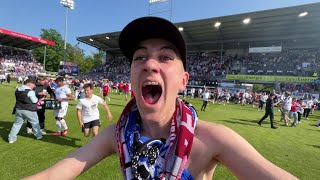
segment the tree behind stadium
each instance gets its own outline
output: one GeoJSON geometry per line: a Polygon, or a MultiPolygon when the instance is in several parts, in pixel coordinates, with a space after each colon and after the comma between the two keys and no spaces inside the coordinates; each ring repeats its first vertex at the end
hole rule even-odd
{"type": "MultiPolygon", "coordinates": [[[[64,42],[61,34],[54,29],[41,29],[41,33],[40,37],[44,39],[50,40],[55,42],[55,46],[47,46],[46,57],[46,70],[51,71],[58,72],[59,61],[63,61],[63,57],[64,49],[63,50],[64,42]]],[[[67,42],[67,48],[66,61],[77,62],[79,67],[80,73],[88,73],[91,68],[101,66],[105,56],[103,51],[99,51],[91,55],[93,56],[85,56],[84,50],[80,48],[78,44],[73,46],[67,42]]],[[[35,59],[39,62],[43,64],[44,62],[44,47],[40,47],[33,50],[32,53],[35,59]]]]}

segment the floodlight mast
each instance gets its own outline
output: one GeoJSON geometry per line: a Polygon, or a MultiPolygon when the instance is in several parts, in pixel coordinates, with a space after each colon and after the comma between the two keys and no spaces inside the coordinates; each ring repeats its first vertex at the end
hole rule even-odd
{"type": "Polygon", "coordinates": [[[69,9],[73,10],[74,8],[74,0],[61,0],[60,2],[66,9],[65,24],[64,40],[64,50],[63,61],[66,62],[66,51],[67,35],[68,19],[68,15],[69,9]]]}

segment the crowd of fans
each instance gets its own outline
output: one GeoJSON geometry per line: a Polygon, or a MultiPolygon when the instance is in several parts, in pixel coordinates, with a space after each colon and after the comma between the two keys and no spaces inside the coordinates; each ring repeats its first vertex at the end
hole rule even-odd
{"type": "MultiPolygon", "coordinates": [[[[257,75],[302,76],[317,76],[318,72],[320,69],[320,64],[316,63],[319,56],[317,52],[308,52],[310,53],[298,54],[295,53],[291,54],[282,53],[266,54],[253,54],[245,57],[231,56],[222,56],[213,54],[207,55],[193,55],[187,56],[187,70],[190,75],[190,85],[200,85],[214,80],[223,78],[228,74],[240,74],[257,75]]],[[[107,78],[121,80],[127,80],[130,73],[130,69],[128,61],[124,61],[124,57],[118,57],[108,60],[106,64],[100,67],[95,68],[89,73],[98,76],[103,75],[107,78]]]]}
{"type": "MultiPolygon", "coordinates": [[[[247,56],[222,56],[215,54],[205,54],[191,55],[187,56],[187,70],[190,75],[189,85],[209,85],[224,78],[228,74],[270,75],[310,76],[317,76],[320,69],[320,63],[317,63],[320,54],[316,51],[310,51],[312,52],[296,53],[279,53],[257,54],[251,54],[247,56]]],[[[35,62],[30,51],[23,50],[0,46],[0,70],[1,74],[7,74],[9,73],[14,77],[34,75],[42,71],[43,65],[35,62]]],[[[112,57],[102,66],[91,69],[90,73],[80,74],[76,78],[85,79],[99,80],[104,79],[110,79],[116,82],[124,81],[125,82],[129,82],[130,78],[130,63],[123,57],[112,57]]],[[[293,92],[313,92],[319,88],[316,83],[307,83],[303,84],[299,83],[282,83],[280,89],[281,90],[287,90],[293,92]]]]}
{"type": "Polygon", "coordinates": [[[0,59],[4,59],[16,61],[26,61],[30,62],[34,60],[33,59],[32,55],[29,51],[25,50],[18,49],[2,46],[0,46],[0,59]]]}
{"type": "Polygon", "coordinates": [[[256,54],[240,59],[240,64],[244,71],[240,72],[243,74],[260,75],[277,75],[300,76],[313,76],[314,73],[319,71],[320,67],[319,63],[316,63],[317,61],[318,52],[310,52],[308,53],[298,54],[294,53],[290,54],[285,53],[267,54],[256,54]]]}
{"type": "Polygon", "coordinates": [[[118,82],[123,81],[128,82],[130,78],[129,79],[130,73],[130,66],[129,62],[124,58],[126,57],[117,57],[110,59],[102,66],[93,68],[90,72],[90,73],[79,76],[79,77],[83,78],[88,76],[93,78],[97,80],[99,78],[111,79],[118,82]]]}
{"type": "Polygon", "coordinates": [[[282,92],[283,91],[289,91],[294,93],[309,92],[315,92],[318,88],[319,90],[318,84],[317,82],[313,82],[311,83],[282,83],[280,84],[282,92]]]}
{"type": "Polygon", "coordinates": [[[34,75],[42,71],[43,67],[44,66],[40,63],[35,62],[31,53],[31,52],[24,50],[10,48],[2,46],[0,46],[0,71],[4,74],[10,74],[17,77],[20,76],[25,76],[34,75]]]}

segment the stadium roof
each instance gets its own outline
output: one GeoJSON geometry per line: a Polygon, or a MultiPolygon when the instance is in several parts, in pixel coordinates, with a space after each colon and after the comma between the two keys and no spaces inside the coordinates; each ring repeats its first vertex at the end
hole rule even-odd
{"type": "MultiPolygon", "coordinates": [[[[296,48],[311,48],[320,47],[320,28],[320,3],[314,3],[303,5],[276,9],[245,13],[241,14],[198,20],[186,22],[175,23],[177,27],[182,27],[183,29],[182,33],[186,41],[188,53],[210,51],[219,51],[222,47],[225,49],[236,49],[253,47],[278,46],[296,48]],[[251,19],[250,24],[244,24],[243,21],[246,17],[251,19]],[[219,28],[214,27],[216,22],[220,22],[221,24],[219,28]],[[300,13],[304,13],[305,17],[300,13]]],[[[114,32],[78,37],[77,40],[84,43],[102,50],[114,55],[121,55],[118,45],[119,32],[114,32]]]]}
{"type": "Polygon", "coordinates": [[[47,45],[55,46],[55,42],[39,38],[27,35],[21,33],[15,32],[1,28],[0,29],[0,45],[8,46],[18,48],[30,50],[35,48],[47,45]]]}

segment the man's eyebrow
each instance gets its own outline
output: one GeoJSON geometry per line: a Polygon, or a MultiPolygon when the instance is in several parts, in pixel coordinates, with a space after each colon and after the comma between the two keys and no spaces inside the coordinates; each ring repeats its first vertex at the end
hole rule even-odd
{"type": "Polygon", "coordinates": [[[135,49],[135,51],[142,49],[146,50],[147,48],[144,46],[138,45],[135,49]]]}
{"type": "Polygon", "coordinates": [[[175,52],[177,55],[178,53],[178,52],[177,48],[173,45],[165,45],[161,47],[160,50],[171,50],[175,52]]]}
{"type": "MultiPolygon", "coordinates": [[[[176,53],[178,53],[178,51],[175,46],[171,45],[164,45],[160,47],[160,51],[163,50],[172,50],[176,53]]],[[[135,51],[142,49],[142,50],[146,50],[147,48],[147,47],[142,45],[138,45],[135,49],[135,51]]]]}
{"type": "Polygon", "coordinates": [[[174,46],[170,45],[164,45],[166,46],[162,46],[160,49],[160,50],[167,49],[171,50],[176,51],[176,48],[174,46]]]}

